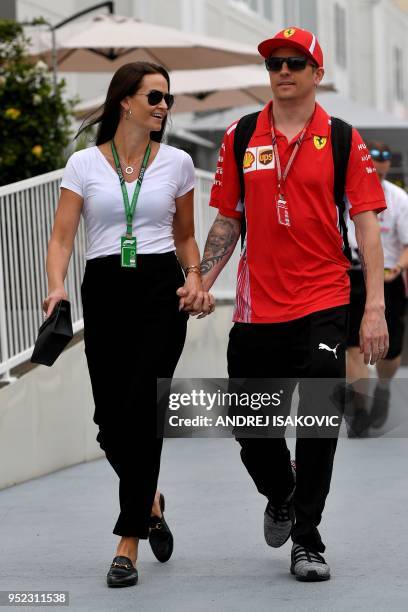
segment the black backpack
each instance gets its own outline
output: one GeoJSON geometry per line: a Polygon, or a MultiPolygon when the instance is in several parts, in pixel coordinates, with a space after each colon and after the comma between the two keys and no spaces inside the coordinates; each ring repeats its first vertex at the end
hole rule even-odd
{"type": "MultiPolygon", "coordinates": [[[[346,174],[351,149],[352,131],[352,126],[340,119],[333,117],[331,119],[331,132],[332,150],[334,165],[334,199],[338,208],[340,229],[343,241],[343,251],[346,257],[351,261],[351,252],[348,240],[347,231],[347,225],[345,219],[345,203],[344,198],[346,174]]],[[[259,112],[255,112],[244,116],[239,120],[235,130],[234,141],[234,153],[238,169],[241,192],[241,201],[244,205],[245,193],[245,187],[243,169],[243,158],[251,137],[255,130],[259,112]]],[[[243,246],[246,233],[246,220],[245,213],[242,217],[241,230],[241,246],[243,246]]]]}

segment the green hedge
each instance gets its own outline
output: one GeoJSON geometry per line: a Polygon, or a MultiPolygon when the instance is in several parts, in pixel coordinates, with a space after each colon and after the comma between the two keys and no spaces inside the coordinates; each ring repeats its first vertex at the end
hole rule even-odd
{"type": "Polygon", "coordinates": [[[21,25],[13,21],[0,20],[0,186],[57,169],[65,165],[66,157],[64,152],[71,138],[71,120],[73,107],[77,100],[64,100],[65,81],[59,80],[55,94],[53,90],[52,75],[43,61],[32,64],[27,56],[28,40],[24,35],[21,25]]]}

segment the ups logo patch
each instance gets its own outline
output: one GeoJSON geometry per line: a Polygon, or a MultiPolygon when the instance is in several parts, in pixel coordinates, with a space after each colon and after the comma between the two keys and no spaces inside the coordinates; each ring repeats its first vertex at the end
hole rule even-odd
{"type": "Polygon", "coordinates": [[[269,150],[264,150],[260,152],[259,157],[259,162],[265,166],[269,164],[273,161],[273,150],[271,149],[267,149],[269,150]]]}

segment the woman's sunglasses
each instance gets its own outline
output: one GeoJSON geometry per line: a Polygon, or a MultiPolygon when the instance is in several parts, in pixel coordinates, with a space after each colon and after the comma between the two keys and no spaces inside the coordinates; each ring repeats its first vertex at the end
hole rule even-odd
{"type": "Polygon", "coordinates": [[[295,72],[304,70],[309,62],[308,58],[295,56],[293,57],[270,57],[265,60],[265,64],[268,71],[275,72],[281,71],[283,64],[286,63],[289,70],[295,72]]]}
{"type": "Polygon", "coordinates": [[[169,110],[170,110],[174,103],[174,96],[168,93],[164,93],[158,90],[152,90],[146,94],[135,94],[138,95],[143,95],[147,96],[147,98],[149,105],[154,106],[158,105],[164,98],[166,104],[169,110]]]}
{"type": "Polygon", "coordinates": [[[390,151],[384,150],[386,151],[381,151],[377,149],[372,149],[371,151],[370,149],[370,154],[373,160],[376,161],[387,161],[391,160],[392,155],[390,151]]]}

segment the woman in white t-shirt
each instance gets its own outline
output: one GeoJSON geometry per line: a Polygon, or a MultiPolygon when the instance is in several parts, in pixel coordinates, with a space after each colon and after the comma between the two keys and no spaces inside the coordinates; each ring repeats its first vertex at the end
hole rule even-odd
{"type": "Polygon", "coordinates": [[[80,131],[98,123],[96,146],[76,152],[69,158],[61,184],[61,194],[47,257],[48,295],[44,302],[44,310],[49,316],[58,300],[67,298],[64,282],[81,213],[84,219],[87,237],[86,268],[82,286],[85,349],[95,404],[94,422],[100,427],[97,440],[119,477],[120,515],[112,533],[122,536],[107,577],[108,586],[129,586],[137,583],[136,563],[139,539],[149,539],[154,554],[162,563],[170,558],[173,547],[172,535],[163,516],[164,498],[157,490],[162,440],[157,432],[164,416],[156,407],[156,378],[171,379],[184,346],[188,313],[204,316],[214,309],[213,297],[202,289],[199,252],[194,236],[193,206],[194,168],[190,156],[183,151],[161,143],[168,113],[173,103],[168,72],[160,66],[142,62],[123,65],[112,78],[103,107],[80,131]],[[182,286],[183,304],[181,311],[176,291],[182,286]]]}

